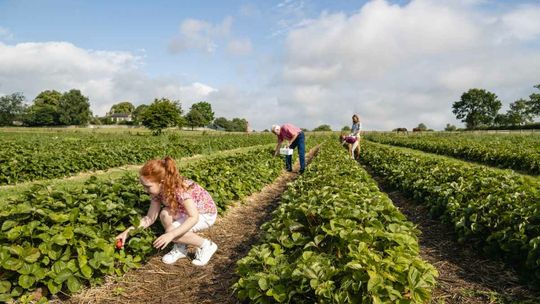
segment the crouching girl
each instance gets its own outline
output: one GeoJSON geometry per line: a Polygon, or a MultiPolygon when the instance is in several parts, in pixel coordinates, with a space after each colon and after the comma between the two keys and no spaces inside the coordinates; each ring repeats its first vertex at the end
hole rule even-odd
{"type": "Polygon", "coordinates": [[[359,141],[358,137],[352,136],[346,136],[342,134],[341,136],[340,134],[340,141],[343,145],[347,144],[348,146],[349,153],[351,158],[355,159],[359,158],[360,154],[360,150],[359,141]]]}
{"type": "MultiPolygon", "coordinates": [[[[217,245],[213,242],[198,235],[197,232],[207,229],[215,223],[217,216],[217,208],[209,193],[196,183],[181,176],[178,171],[175,161],[171,157],[166,157],[162,160],[156,159],[145,163],[139,172],[139,178],[146,191],[151,197],[150,206],[146,216],[141,219],[139,227],[147,228],[153,224],[159,216],[165,232],[152,243],[156,249],[165,249],[170,242],[174,243],[172,250],[162,257],[162,261],[167,264],[175,263],[179,259],[187,257],[187,245],[196,246],[195,258],[191,263],[198,266],[205,266],[217,249],[217,245]],[[163,204],[164,208],[160,209],[163,204]]],[[[131,226],[115,238],[120,239],[124,245],[128,235],[129,231],[136,228],[131,226]]]]}

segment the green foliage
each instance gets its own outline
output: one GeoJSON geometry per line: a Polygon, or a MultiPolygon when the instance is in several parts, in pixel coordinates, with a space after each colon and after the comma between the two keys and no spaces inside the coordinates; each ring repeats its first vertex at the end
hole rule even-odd
{"type": "Polygon", "coordinates": [[[324,124],[322,125],[321,125],[313,129],[314,132],[323,131],[332,131],[331,127],[329,125],[325,124],[324,124]]]}
{"type": "Polygon", "coordinates": [[[12,125],[13,121],[21,118],[22,115],[25,110],[25,96],[21,93],[13,93],[13,94],[0,97],[0,126],[12,125]]]}
{"type": "Polygon", "coordinates": [[[248,123],[246,119],[240,118],[234,118],[230,121],[223,117],[219,117],[214,120],[214,126],[218,126],[225,129],[225,131],[232,132],[242,132],[246,131],[248,123]]]}
{"type": "Polygon", "coordinates": [[[207,125],[206,120],[202,113],[199,111],[195,109],[191,109],[190,111],[185,117],[188,127],[189,125],[192,129],[195,127],[202,127],[207,125]]]}
{"type": "MultiPolygon", "coordinates": [[[[131,268],[137,267],[153,253],[152,241],[163,231],[155,224],[153,230],[138,229],[132,232],[123,250],[114,251],[114,236],[131,225],[138,226],[137,220],[148,210],[149,197],[143,191],[135,174],[128,174],[116,181],[97,182],[93,177],[82,190],[58,191],[46,186],[37,186],[20,198],[9,202],[6,208],[0,210],[0,274],[0,299],[17,298],[43,284],[54,294],[61,292],[75,293],[85,285],[103,282],[104,275],[121,275],[131,268]]],[[[264,146],[249,152],[228,156],[220,156],[193,163],[181,169],[183,175],[196,181],[212,195],[220,212],[233,202],[259,190],[278,176],[281,171],[281,160],[271,156],[272,147],[264,146]]]]}
{"type": "Polygon", "coordinates": [[[352,129],[348,126],[345,126],[340,130],[346,132],[350,132],[351,130],[352,129]]]}
{"type": "Polygon", "coordinates": [[[488,134],[484,135],[454,134],[439,134],[403,137],[392,134],[386,134],[382,135],[371,133],[364,137],[369,140],[381,143],[411,148],[428,152],[456,157],[461,159],[485,163],[494,166],[501,168],[508,168],[527,172],[531,174],[540,174],[540,156],[539,152],[540,142],[540,136],[530,135],[521,136],[519,135],[496,135],[488,134]]]}
{"type": "Polygon", "coordinates": [[[445,128],[444,131],[455,131],[457,130],[456,126],[451,124],[447,123],[445,128]]]}
{"type": "Polygon", "coordinates": [[[142,117],[142,124],[146,127],[151,130],[154,135],[158,135],[161,134],[162,130],[169,127],[179,126],[182,120],[181,119],[182,112],[181,105],[178,101],[172,101],[165,98],[155,99],[153,103],[149,107],[144,110],[142,117]]]}
{"type": "Polygon", "coordinates": [[[131,114],[134,112],[135,108],[135,106],[130,102],[126,102],[121,102],[112,106],[110,110],[110,114],[119,114],[117,113],[126,114],[131,114]]]}
{"type": "MultiPolygon", "coordinates": [[[[190,111],[188,114],[189,116],[191,112],[195,112],[192,115],[192,123],[190,126],[199,126],[201,127],[209,125],[214,119],[214,113],[212,110],[211,104],[207,102],[202,101],[194,104],[191,106],[190,111]],[[195,122],[198,124],[193,124],[195,122]]],[[[187,117],[185,118],[189,121],[187,117]]]]}
{"type": "Polygon", "coordinates": [[[460,101],[453,102],[453,112],[457,118],[465,122],[468,129],[473,129],[482,125],[490,125],[493,123],[498,111],[502,105],[495,94],[483,89],[478,89],[474,88],[462,94],[460,101]]]}
{"type": "Polygon", "coordinates": [[[140,164],[149,159],[160,157],[167,155],[177,158],[199,154],[203,154],[230,149],[274,142],[275,138],[270,135],[252,136],[235,135],[235,134],[215,136],[211,135],[201,136],[174,136],[164,137],[103,134],[78,134],[58,133],[50,135],[42,134],[38,135],[14,133],[0,133],[0,140],[2,144],[0,151],[0,159],[7,160],[0,163],[0,184],[10,184],[30,180],[59,177],[83,171],[94,170],[102,170],[127,164],[140,164]]]}
{"type": "Polygon", "coordinates": [[[540,191],[540,182],[536,179],[526,178],[511,171],[503,171],[432,155],[374,143],[367,141],[363,144],[362,159],[379,175],[383,176],[389,184],[408,195],[429,206],[432,214],[453,225],[460,241],[478,243],[489,256],[502,257],[519,268],[524,276],[540,285],[540,191]]]}
{"type": "Polygon", "coordinates": [[[80,90],[73,89],[63,94],[59,101],[58,110],[59,108],[59,122],[64,125],[86,125],[89,121],[92,116],[92,112],[90,110],[90,105],[89,101],[87,97],[81,94],[80,90]]]}
{"type": "Polygon", "coordinates": [[[321,148],[316,161],[310,165],[310,169],[288,187],[282,198],[280,206],[273,214],[272,220],[262,225],[263,235],[262,243],[252,248],[246,257],[237,262],[237,271],[240,277],[233,287],[238,299],[254,303],[425,303],[429,301],[431,291],[435,284],[436,271],[434,267],[421,260],[418,253],[417,231],[393,205],[389,198],[380,192],[376,184],[363,169],[349,159],[345,150],[341,149],[335,141],[321,148]]]}
{"type": "Polygon", "coordinates": [[[144,116],[144,111],[150,106],[143,104],[141,104],[135,108],[132,114],[133,117],[132,117],[134,124],[139,125],[142,123],[142,119],[144,116]]]}
{"type": "Polygon", "coordinates": [[[422,131],[426,131],[427,130],[427,126],[423,123],[421,123],[417,126],[417,130],[418,129],[422,131]]]}

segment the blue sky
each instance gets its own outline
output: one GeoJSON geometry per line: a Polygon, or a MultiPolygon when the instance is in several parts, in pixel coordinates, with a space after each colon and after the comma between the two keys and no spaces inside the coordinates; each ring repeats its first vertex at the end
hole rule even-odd
{"type": "Polygon", "coordinates": [[[442,129],[447,123],[460,124],[451,113],[451,105],[467,88],[480,87],[496,93],[507,107],[510,102],[535,92],[533,86],[539,83],[540,4],[536,1],[442,0],[386,1],[295,1],[10,1],[0,0],[0,95],[21,91],[30,102],[41,90],[54,89],[62,91],[77,88],[90,98],[93,113],[103,115],[115,103],[126,100],[136,104],[149,104],[156,96],[180,100],[186,111],[193,102],[205,100],[212,104],[217,116],[247,118],[255,129],[262,130],[274,123],[291,122],[309,129],[326,122],[336,129],[349,124],[352,113],[359,113],[366,130],[382,130],[403,126],[411,128],[422,122],[435,129],[442,129]]]}

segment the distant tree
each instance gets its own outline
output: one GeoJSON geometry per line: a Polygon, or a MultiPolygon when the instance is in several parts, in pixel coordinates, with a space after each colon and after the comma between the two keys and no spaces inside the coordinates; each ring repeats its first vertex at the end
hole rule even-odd
{"type": "Polygon", "coordinates": [[[220,118],[216,118],[213,123],[214,126],[222,128],[226,130],[228,130],[231,126],[230,127],[230,122],[224,117],[218,117],[220,118]]]}
{"type": "Polygon", "coordinates": [[[240,118],[233,118],[232,123],[231,121],[232,126],[232,130],[230,131],[239,132],[243,132],[246,130],[247,126],[248,123],[246,119],[240,118]]]}
{"type": "Polygon", "coordinates": [[[420,129],[421,131],[425,131],[427,130],[427,126],[423,123],[420,123],[417,127],[417,129],[420,129]]]}
{"type": "Polygon", "coordinates": [[[58,111],[58,107],[51,104],[34,104],[28,108],[23,120],[24,124],[30,126],[53,126],[59,124],[58,118],[59,116],[58,111]]]}
{"type": "Polygon", "coordinates": [[[309,130],[305,128],[301,128],[302,131],[304,132],[308,132],[309,130]]]}
{"type": "Polygon", "coordinates": [[[506,120],[507,124],[512,125],[522,125],[527,123],[531,123],[533,120],[533,112],[531,108],[531,103],[523,99],[520,99],[510,104],[510,108],[506,114],[506,120]]]}
{"type": "Polygon", "coordinates": [[[460,100],[453,103],[453,112],[457,118],[465,122],[468,129],[474,129],[482,125],[491,125],[496,117],[498,112],[502,105],[501,101],[498,100],[495,94],[483,89],[476,89],[471,89],[467,92],[463,93],[460,100]]]}
{"type": "Polygon", "coordinates": [[[445,129],[443,130],[448,131],[456,131],[457,129],[455,125],[450,125],[452,124],[447,123],[445,129]]]}
{"type": "Polygon", "coordinates": [[[13,93],[13,94],[0,97],[0,125],[5,126],[12,125],[13,121],[21,119],[24,112],[26,108],[24,95],[21,93],[13,93]]]}
{"type": "Polygon", "coordinates": [[[323,131],[332,131],[331,127],[329,125],[325,124],[324,124],[322,125],[321,125],[313,129],[314,132],[323,131]]]}
{"type": "Polygon", "coordinates": [[[35,105],[47,104],[48,105],[58,106],[60,102],[60,98],[62,97],[62,93],[59,92],[55,90],[45,90],[38,94],[33,101],[35,105]]]}
{"type": "Polygon", "coordinates": [[[177,101],[172,101],[165,98],[155,99],[153,103],[146,109],[144,111],[142,117],[142,124],[146,127],[151,130],[154,135],[158,135],[162,133],[162,130],[168,127],[180,126],[182,123],[182,113],[181,104],[177,101]]]}
{"type": "MultiPolygon", "coordinates": [[[[540,116],[540,93],[534,93],[529,96],[530,99],[527,102],[530,110],[530,114],[534,116],[540,116]]],[[[537,85],[533,87],[540,90],[540,84],[537,85]]]]}
{"type": "Polygon", "coordinates": [[[199,113],[202,117],[201,124],[197,125],[198,126],[206,126],[210,124],[214,119],[214,113],[212,110],[211,104],[207,102],[202,101],[194,104],[191,106],[190,111],[198,111],[199,113]]]}
{"type": "Polygon", "coordinates": [[[194,127],[202,127],[207,125],[208,124],[204,116],[201,112],[196,109],[192,108],[189,112],[185,117],[187,125],[194,129],[194,127]]]}
{"type": "Polygon", "coordinates": [[[121,102],[112,106],[110,110],[110,114],[131,114],[134,112],[135,108],[135,106],[130,102],[126,102],[128,101],[124,102],[121,102]]]}
{"type": "Polygon", "coordinates": [[[345,126],[340,130],[346,132],[350,132],[351,130],[352,129],[348,126],[345,126]]]}
{"type": "Polygon", "coordinates": [[[58,108],[61,109],[59,119],[60,123],[64,125],[83,125],[88,124],[92,116],[92,113],[90,109],[90,105],[88,97],[82,95],[80,91],[81,90],[73,89],[64,93],[59,101],[58,108]]]}
{"type": "Polygon", "coordinates": [[[144,112],[149,106],[144,104],[140,104],[142,105],[137,106],[132,113],[132,116],[134,124],[138,125],[141,124],[142,120],[142,115],[143,117],[144,112]]]}

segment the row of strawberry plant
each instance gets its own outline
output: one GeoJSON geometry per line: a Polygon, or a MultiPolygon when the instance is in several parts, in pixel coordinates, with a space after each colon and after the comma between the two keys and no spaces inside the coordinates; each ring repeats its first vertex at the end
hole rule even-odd
{"type": "Polygon", "coordinates": [[[80,172],[92,170],[101,170],[128,164],[139,164],[150,158],[170,155],[177,158],[236,148],[270,143],[275,140],[275,136],[265,135],[218,135],[184,136],[173,133],[166,136],[157,137],[153,136],[140,136],[121,134],[39,134],[40,135],[0,133],[2,144],[0,148],[0,185],[40,179],[47,179],[61,177],[80,172]]]}
{"type": "Polygon", "coordinates": [[[438,273],[434,267],[420,259],[416,229],[397,209],[386,195],[380,192],[376,184],[364,170],[348,157],[347,153],[336,144],[325,143],[321,149],[316,162],[310,165],[310,170],[290,185],[287,191],[283,194],[280,206],[273,214],[273,219],[262,226],[264,232],[261,244],[254,246],[247,255],[237,263],[237,272],[240,277],[233,287],[239,299],[255,303],[293,302],[300,303],[423,303],[428,301],[438,273]]]}
{"type": "Polygon", "coordinates": [[[362,160],[378,174],[384,177],[390,185],[430,206],[432,215],[440,217],[446,222],[453,224],[460,241],[471,241],[479,243],[489,255],[501,256],[520,269],[527,276],[540,281],[540,191],[540,180],[517,174],[510,170],[500,170],[416,151],[368,142],[364,144],[362,160]]]}
{"type": "Polygon", "coordinates": [[[382,135],[373,133],[366,136],[367,139],[380,143],[411,148],[433,153],[451,156],[467,160],[481,162],[500,168],[508,168],[525,172],[535,175],[540,174],[540,136],[528,135],[529,136],[515,135],[468,135],[454,134],[443,136],[437,135],[403,136],[387,134],[382,135]]]}
{"type": "MultiPolygon", "coordinates": [[[[123,250],[114,252],[113,237],[130,225],[137,225],[137,219],[146,212],[149,201],[135,174],[130,173],[120,179],[102,182],[92,177],[82,190],[58,191],[46,186],[36,186],[22,196],[6,204],[6,208],[0,211],[0,302],[15,298],[28,298],[27,293],[39,287],[46,287],[53,295],[61,291],[68,293],[77,292],[85,283],[98,284],[106,274],[122,274],[130,268],[136,267],[151,254],[156,253],[151,245],[160,229],[160,224],[153,225],[154,230],[135,231],[123,250]]],[[[212,194],[221,212],[234,200],[242,198],[260,189],[279,175],[283,166],[281,159],[272,157],[273,147],[266,146],[232,156],[215,156],[205,160],[197,161],[179,170],[182,174],[197,181],[212,194]]]]}

